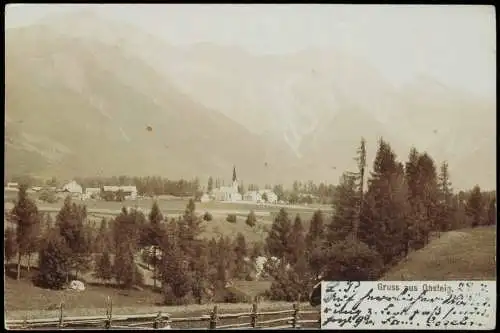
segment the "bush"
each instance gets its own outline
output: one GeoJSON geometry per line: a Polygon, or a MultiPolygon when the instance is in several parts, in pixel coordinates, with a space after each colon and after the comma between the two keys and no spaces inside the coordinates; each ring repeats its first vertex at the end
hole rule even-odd
{"type": "Polygon", "coordinates": [[[236,214],[229,214],[226,219],[226,221],[232,223],[236,223],[237,219],[237,218],[236,214]]]}
{"type": "Polygon", "coordinates": [[[211,213],[207,212],[205,212],[203,216],[203,220],[206,221],[212,221],[213,219],[213,217],[211,213]]]}
{"type": "Polygon", "coordinates": [[[256,216],[253,210],[248,214],[246,221],[246,224],[251,227],[254,227],[256,224],[256,220],[257,222],[256,216]]]}
{"type": "Polygon", "coordinates": [[[327,259],[324,269],[325,275],[324,280],[357,281],[364,281],[362,280],[372,281],[377,280],[380,276],[383,270],[383,262],[379,253],[364,243],[350,240],[339,242],[328,248],[325,258],[327,259]]]}

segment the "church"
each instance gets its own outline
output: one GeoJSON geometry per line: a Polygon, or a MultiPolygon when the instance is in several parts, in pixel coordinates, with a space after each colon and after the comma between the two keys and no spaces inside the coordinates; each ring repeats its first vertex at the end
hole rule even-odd
{"type": "Polygon", "coordinates": [[[219,188],[213,190],[213,195],[217,201],[221,201],[232,202],[242,201],[242,195],[239,193],[238,188],[238,181],[236,175],[236,170],[234,165],[233,168],[232,186],[222,186],[219,188]]]}

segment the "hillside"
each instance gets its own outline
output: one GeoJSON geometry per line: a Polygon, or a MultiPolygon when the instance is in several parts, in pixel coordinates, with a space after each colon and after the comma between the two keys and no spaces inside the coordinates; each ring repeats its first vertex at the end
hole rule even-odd
{"type": "Polygon", "coordinates": [[[407,259],[389,271],[381,280],[488,280],[496,280],[496,226],[492,227],[481,227],[473,229],[466,229],[448,232],[444,234],[439,238],[434,240],[426,247],[409,255],[407,259]]]}
{"type": "Polygon", "coordinates": [[[253,161],[263,161],[265,142],[222,114],[196,103],[179,91],[163,77],[141,60],[116,47],[96,41],[55,35],[42,29],[25,28],[8,31],[6,37],[6,172],[31,172],[48,175],[58,174],[70,177],[74,175],[166,174],[173,178],[216,175],[229,176],[233,163],[249,179],[259,178],[264,166],[256,167],[253,161]],[[152,131],[146,131],[147,126],[151,126],[152,131]]]}
{"type": "MultiPolygon", "coordinates": [[[[48,129],[54,130],[56,123],[37,121],[31,113],[22,116],[37,128],[18,134],[19,109],[32,109],[29,105],[20,106],[21,96],[34,94],[25,103],[36,101],[51,111],[41,111],[38,119],[60,119],[54,115],[61,105],[79,109],[60,122],[72,122],[76,130],[67,131],[80,146],[92,136],[106,142],[101,154],[115,161],[102,163],[107,174],[124,170],[128,173],[145,174],[155,172],[174,177],[214,176],[225,177],[232,164],[237,164],[242,179],[256,183],[290,183],[295,179],[336,182],[343,171],[354,167],[353,157],[361,135],[368,141],[368,165],[374,157],[378,138],[383,137],[390,142],[399,158],[405,161],[411,146],[430,151],[437,163],[448,160],[454,188],[469,188],[477,183],[484,188],[491,188],[495,182],[495,101],[480,99],[423,75],[402,86],[393,86],[367,60],[336,49],[309,49],[293,54],[256,55],[239,48],[203,43],[188,45],[171,45],[156,35],[151,35],[131,25],[102,17],[90,11],[77,11],[51,16],[32,26],[7,31],[7,55],[16,53],[16,60],[7,60],[7,84],[8,116],[6,144],[8,169],[34,171],[58,169],[73,173],[83,164],[68,153],[75,150],[68,140],[45,135],[48,129]],[[130,156],[131,160],[116,167],[117,153],[129,137],[130,141],[118,156],[130,156]],[[147,136],[143,128],[155,120],[161,129],[147,136]],[[64,94],[67,88],[74,93],[44,101],[37,101],[42,96],[64,94]],[[81,81],[93,79],[92,90],[82,90],[81,81]],[[91,129],[82,133],[82,123],[91,129]],[[81,117],[94,117],[92,121],[81,117]],[[93,112],[80,111],[87,108],[93,112]]],[[[94,174],[96,166],[80,168],[94,174]]]]}

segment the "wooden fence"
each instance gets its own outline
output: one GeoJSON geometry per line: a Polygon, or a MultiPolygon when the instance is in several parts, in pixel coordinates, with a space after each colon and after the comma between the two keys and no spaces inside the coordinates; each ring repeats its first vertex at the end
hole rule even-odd
{"type": "Polygon", "coordinates": [[[183,328],[228,329],[244,329],[249,328],[272,329],[299,328],[320,328],[320,314],[318,310],[301,310],[298,302],[293,304],[293,308],[288,310],[279,310],[263,312],[259,312],[257,303],[252,304],[252,311],[241,313],[220,313],[217,304],[209,314],[196,317],[173,317],[169,314],[160,312],[150,314],[112,315],[112,303],[108,297],[106,315],[103,316],[64,317],[64,304],[60,303],[59,318],[40,319],[6,320],[7,329],[47,329],[62,328],[85,329],[89,328],[116,329],[160,329],[183,328]],[[312,319],[302,319],[308,316],[312,319]]]}

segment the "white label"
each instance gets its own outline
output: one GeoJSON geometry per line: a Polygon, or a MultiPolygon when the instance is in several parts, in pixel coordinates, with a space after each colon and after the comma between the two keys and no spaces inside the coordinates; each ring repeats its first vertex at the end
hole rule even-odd
{"type": "Polygon", "coordinates": [[[348,281],[322,282],[321,289],[321,329],[449,329],[490,330],[495,328],[496,318],[496,281],[348,281]]]}

